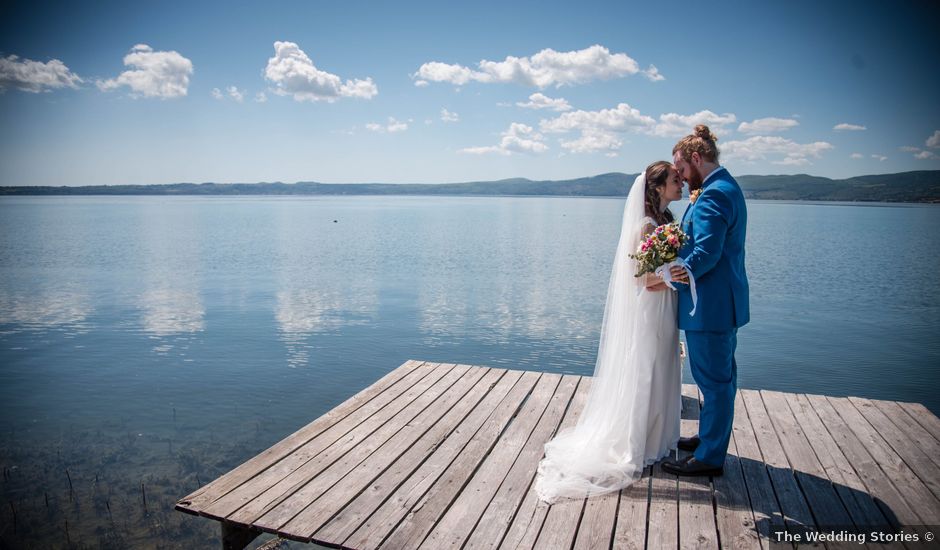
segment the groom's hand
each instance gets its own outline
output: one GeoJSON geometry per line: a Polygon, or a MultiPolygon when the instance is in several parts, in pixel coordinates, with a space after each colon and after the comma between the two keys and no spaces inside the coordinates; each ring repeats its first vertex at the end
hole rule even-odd
{"type": "Polygon", "coordinates": [[[678,266],[674,266],[670,268],[670,272],[672,280],[679,283],[688,284],[689,278],[688,271],[683,267],[678,266]]]}

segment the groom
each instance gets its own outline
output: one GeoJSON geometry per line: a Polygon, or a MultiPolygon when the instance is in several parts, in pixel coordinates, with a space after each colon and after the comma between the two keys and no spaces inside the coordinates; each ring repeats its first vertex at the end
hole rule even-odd
{"type": "Polygon", "coordinates": [[[682,228],[690,238],[680,253],[688,268],[672,268],[673,278],[687,284],[678,286],[678,327],[685,331],[692,374],[703,396],[698,435],[690,438],[681,438],[678,447],[695,453],[680,461],[666,461],[662,466],[663,471],[682,476],[721,476],[732,429],[737,369],[734,356],[737,328],[749,322],[748,283],[745,268],[745,240],[747,213],[743,192],[734,179],[718,162],[717,139],[705,125],[698,125],[692,134],[681,139],[673,149],[674,163],[680,175],[689,185],[692,199],[682,219],[682,228]],[[695,278],[698,300],[695,316],[689,316],[693,306],[688,280],[688,271],[695,278]]]}

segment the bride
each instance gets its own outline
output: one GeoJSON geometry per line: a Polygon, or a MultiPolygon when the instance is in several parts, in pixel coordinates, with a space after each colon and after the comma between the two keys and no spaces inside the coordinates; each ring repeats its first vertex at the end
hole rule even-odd
{"type": "Polygon", "coordinates": [[[656,226],[674,221],[667,204],[681,198],[682,184],[675,166],[660,160],[652,164],[636,178],[626,200],[620,237],[610,280],[593,380],[585,407],[575,426],[562,431],[545,446],[545,455],[539,465],[535,488],[540,500],[553,503],[565,498],[579,498],[618,490],[638,479],[646,466],[658,461],[676,447],[679,438],[681,401],[681,362],[679,354],[676,295],[660,278],[650,274],[635,278],[636,262],[628,256],[656,226]]]}

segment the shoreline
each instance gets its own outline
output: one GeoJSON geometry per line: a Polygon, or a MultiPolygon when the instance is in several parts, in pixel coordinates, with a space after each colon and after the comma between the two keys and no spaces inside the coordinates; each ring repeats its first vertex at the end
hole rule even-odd
{"type": "MultiPolygon", "coordinates": [[[[4,194],[0,193],[0,200],[10,198],[41,198],[45,197],[56,198],[66,197],[73,198],[100,198],[104,197],[123,198],[176,198],[183,199],[200,198],[212,200],[217,199],[263,199],[267,198],[280,200],[289,199],[333,198],[392,198],[396,197],[419,198],[548,198],[571,199],[605,199],[624,200],[627,196],[599,195],[526,194],[492,194],[474,193],[470,194],[452,193],[431,194],[409,193],[383,194],[379,193],[345,194],[304,194],[234,193],[230,194],[176,193],[172,194],[158,193],[36,193],[4,194]]],[[[803,205],[836,206],[891,207],[940,206],[940,201],[895,201],[855,200],[851,201],[818,199],[785,199],[745,198],[749,202],[803,205]]],[[[688,201],[688,196],[684,196],[679,201],[688,201]]]]}
{"type": "MultiPolygon", "coordinates": [[[[77,194],[68,193],[56,194],[48,193],[4,195],[0,192],[0,200],[11,199],[60,198],[95,199],[106,198],[125,199],[129,198],[150,199],[158,198],[169,199],[205,199],[209,200],[224,199],[245,199],[304,200],[328,198],[446,198],[469,199],[477,198],[486,199],[596,199],[626,200],[626,196],[596,195],[544,195],[478,194],[461,194],[457,193],[439,194],[406,193],[386,194],[282,194],[201,194],[197,193],[187,194],[182,193],[178,194],[97,193],[77,194]]],[[[786,204],[816,206],[858,206],[872,208],[881,208],[898,207],[904,208],[940,206],[940,201],[873,201],[859,200],[853,201],[814,199],[778,199],[744,198],[748,203],[786,204]]],[[[678,202],[689,201],[689,196],[683,196],[678,202]]]]}

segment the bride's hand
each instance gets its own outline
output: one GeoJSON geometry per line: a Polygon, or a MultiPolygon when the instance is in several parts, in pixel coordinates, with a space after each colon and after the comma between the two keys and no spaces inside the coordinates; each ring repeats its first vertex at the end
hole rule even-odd
{"type": "Polygon", "coordinates": [[[644,285],[648,291],[660,291],[665,290],[669,288],[663,280],[662,278],[652,273],[647,273],[649,274],[644,275],[644,285]]]}

